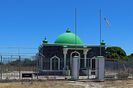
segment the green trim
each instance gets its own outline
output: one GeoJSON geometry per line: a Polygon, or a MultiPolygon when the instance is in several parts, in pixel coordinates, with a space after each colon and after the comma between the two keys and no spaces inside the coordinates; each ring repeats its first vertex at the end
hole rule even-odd
{"type": "Polygon", "coordinates": [[[43,41],[42,40],[43,44],[47,44],[48,43],[48,39],[47,41],[46,36],[43,41]]]}
{"type": "Polygon", "coordinates": [[[104,45],[106,44],[103,39],[101,43],[99,44],[104,45]]]}

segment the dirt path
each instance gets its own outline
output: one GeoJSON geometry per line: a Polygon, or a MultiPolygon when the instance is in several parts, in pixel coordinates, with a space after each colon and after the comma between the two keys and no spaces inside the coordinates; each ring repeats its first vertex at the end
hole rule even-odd
{"type": "Polygon", "coordinates": [[[77,85],[82,86],[85,88],[103,88],[102,85],[98,84],[100,83],[90,82],[70,82],[69,84],[73,85],[77,85]]]}
{"type": "Polygon", "coordinates": [[[89,82],[91,81],[87,82],[71,81],[51,81],[37,82],[33,82],[32,84],[28,82],[23,83],[23,84],[20,82],[14,82],[0,83],[0,88],[133,88],[133,80],[115,80],[113,81],[96,82],[89,82]]]}
{"type": "Polygon", "coordinates": [[[81,86],[85,88],[133,88],[133,80],[113,80],[115,81],[111,81],[97,82],[69,82],[68,84],[77,86],[77,85],[81,86]]]}
{"type": "Polygon", "coordinates": [[[81,86],[71,85],[67,84],[67,82],[59,81],[46,81],[44,82],[32,82],[34,83],[27,82],[23,83],[23,84],[19,82],[14,82],[4,83],[0,83],[0,88],[85,88],[81,86]]]}

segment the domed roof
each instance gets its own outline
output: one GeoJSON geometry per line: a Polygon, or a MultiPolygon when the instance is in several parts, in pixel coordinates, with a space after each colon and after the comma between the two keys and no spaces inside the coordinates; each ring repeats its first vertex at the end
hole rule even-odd
{"type": "Polygon", "coordinates": [[[66,30],[66,33],[64,33],[58,36],[54,43],[57,43],[57,44],[75,44],[75,40],[76,40],[76,44],[83,44],[83,43],[78,36],[76,36],[74,33],[72,33],[69,28],[66,30]],[[75,39],[76,38],[76,39],[75,39]]]}

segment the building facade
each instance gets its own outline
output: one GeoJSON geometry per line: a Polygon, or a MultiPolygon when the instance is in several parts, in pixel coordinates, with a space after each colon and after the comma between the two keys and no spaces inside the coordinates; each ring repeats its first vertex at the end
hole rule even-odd
{"type": "Polygon", "coordinates": [[[54,43],[55,44],[50,44],[46,39],[42,42],[44,43],[39,47],[39,54],[38,54],[40,58],[39,57],[38,62],[39,70],[43,72],[48,72],[48,71],[52,73],[53,72],[63,72],[65,70],[71,70],[72,60],[75,55],[79,57],[80,61],[80,69],[82,74],[82,69],[84,70],[91,67],[89,66],[92,65],[91,68],[91,69],[95,69],[95,61],[90,61],[91,58],[98,56],[104,56],[105,54],[105,46],[104,44],[99,46],[100,45],[84,45],[80,38],[73,33],[68,29],[67,28],[66,32],[58,36],[54,43]]]}

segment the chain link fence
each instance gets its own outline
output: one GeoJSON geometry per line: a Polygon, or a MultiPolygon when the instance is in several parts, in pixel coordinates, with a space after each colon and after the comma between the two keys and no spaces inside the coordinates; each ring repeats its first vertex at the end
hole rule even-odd
{"type": "Polygon", "coordinates": [[[106,59],[105,64],[105,78],[110,79],[132,79],[133,77],[133,59],[129,59],[125,60],[119,59],[114,60],[112,59],[108,60],[110,59],[106,59]]]}
{"type": "MultiPolygon", "coordinates": [[[[70,67],[68,67],[67,71],[63,69],[63,60],[58,61],[53,59],[53,62],[48,61],[44,60],[43,59],[41,63],[42,67],[37,64],[42,60],[38,60],[41,59],[36,57],[36,56],[16,55],[1,55],[0,58],[0,79],[3,80],[19,80],[23,79],[22,77],[22,73],[32,73],[33,75],[33,79],[40,79],[44,80],[49,79],[63,79],[67,78],[69,79],[71,78],[70,73],[70,67]],[[51,63],[51,67],[50,66],[51,63]],[[51,68],[51,70],[49,69],[51,68]],[[45,70],[42,70],[43,69],[45,70]],[[52,70],[53,69],[55,70],[52,70]]],[[[133,59],[123,60],[118,59],[116,60],[105,60],[105,78],[108,79],[132,79],[133,77],[133,59]]],[[[87,63],[87,66],[88,68],[85,69],[83,64],[84,62],[84,60],[81,60],[80,64],[83,69],[80,69],[80,74],[82,73],[83,75],[79,78],[88,79],[89,74],[87,69],[89,69],[89,65],[91,64],[87,63]]],[[[89,62],[89,59],[87,59],[87,62],[89,62]]]]}
{"type": "Polygon", "coordinates": [[[3,79],[6,80],[15,79],[13,80],[22,79],[21,75],[23,74],[21,73],[35,73],[36,71],[36,60],[34,56],[26,56],[12,55],[7,55],[3,56],[0,56],[0,79],[3,80],[3,79]]]}

